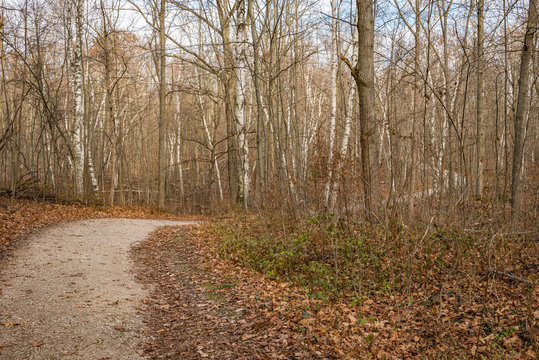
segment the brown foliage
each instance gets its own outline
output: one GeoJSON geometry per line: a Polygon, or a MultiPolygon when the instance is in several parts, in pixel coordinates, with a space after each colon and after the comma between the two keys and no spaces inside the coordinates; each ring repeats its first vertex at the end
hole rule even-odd
{"type": "MultiPolygon", "coordinates": [[[[275,222],[265,224],[263,220],[243,217],[228,224],[204,228],[198,235],[208,246],[208,253],[224,255],[238,265],[227,264],[221,260],[209,267],[227,274],[247,274],[241,265],[257,269],[265,275],[250,275],[250,279],[245,281],[246,291],[253,293],[267,313],[257,317],[278,319],[291,333],[295,348],[305,350],[299,358],[331,357],[336,358],[488,358],[497,357],[535,359],[539,317],[539,290],[537,286],[537,244],[533,237],[499,233],[494,236],[480,233],[471,235],[450,228],[432,229],[425,235],[402,229],[384,229],[363,238],[364,244],[370,243],[372,247],[362,246],[364,257],[357,265],[348,265],[343,254],[345,246],[352,246],[348,238],[362,235],[349,230],[343,238],[333,229],[324,244],[324,236],[314,231],[305,232],[305,227],[275,222]],[[300,250],[295,253],[298,240],[305,241],[300,250]],[[320,279],[332,279],[329,284],[320,285],[320,279]],[[276,259],[278,265],[264,266],[276,259]],[[264,239],[278,246],[265,245],[264,239]],[[306,259],[305,266],[296,263],[306,259]],[[311,241],[301,235],[308,233],[311,241]],[[316,278],[312,268],[319,272],[316,278]],[[276,280],[269,282],[268,275],[276,280]],[[357,287],[348,287],[349,282],[357,287]]],[[[268,325],[263,334],[271,337],[283,331],[268,325]]],[[[294,353],[281,353],[288,357],[294,353]]]]}

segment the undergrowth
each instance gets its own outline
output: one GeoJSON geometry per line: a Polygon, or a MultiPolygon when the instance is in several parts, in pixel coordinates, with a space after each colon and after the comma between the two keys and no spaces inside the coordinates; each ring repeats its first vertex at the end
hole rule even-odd
{"type": "MultiPolygon", "coordinates": [[[[498,262],[510,263],[514,260],[526,263],[524,251],[537,254],[538,243],[532,239],[519,238],[514,241],[507,239],[493,243],[491,238],[500,236],[487,230],[478,237],[451,227],[442,227],[432,224],[427,231],[407,229],[395,222],[386,227],[369,228],[337,218],[333,214],[316,216],[299,222],[283,222],[276,224],[273,219],[244,216],[236,217],[212,226],[211,231],[219,241],[219,252],[221,256],[250,267],[274,279],[286,280],[305,287],[330,299],[348,297],[355,299],[390,294],[394,292],[410,294],[425,283],[441,286],[444,275],[456,277],[458,273],[473,271],[487,275],[489,263],[498,262]],[[496,257],[503,254],[503,258],[496,257]]],[[[537,259],[529,258],[526,266],[537,267],[537,259]]]]}
{"type": "Polygon", "coordinates": [[[331,214],[315,216],[301,220],[267,216],[261,217],[242,214],[209,226],[207,230],[220,256],[253,269],[280,282],[289,282],[304,288],[311,298],[321,300],[326,303],[345,303],[354,306],[375,302],[391,303],[391,309],[411,311],[424,318],[421,323],[425,338],[441,335],[456,354],[469,354],[473,351],[500,358],[513,357],[524,349],[537,349],[537,334],[539,313],[537,284],[539,267],[539,243],[536,232],[513,233],[507,229],[488,226],[479,229],[465,230],[432,222],[425,227],[409,228],[395,221],[385,226],[375,227],[349,221],[331,214]],[[476,337],[476,345],[463,345],[462,336],[476,337]]]}

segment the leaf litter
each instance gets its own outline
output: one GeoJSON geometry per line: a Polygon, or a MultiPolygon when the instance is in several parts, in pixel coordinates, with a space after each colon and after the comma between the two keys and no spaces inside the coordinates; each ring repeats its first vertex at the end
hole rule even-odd
{"type": "MultiPolygon", "coordinates": [[[[418,301],[410,302],[410,295],[398,294],[371,299],[354,304],[342,299],[330,302],[314,297],[304,288],[285,282],[271,279],[242,265],[221,258],[215,245],[208,237],[210,233],[206,225],[190,229],[168,228],[158,230],[148,239],[136,245],[131,252],[138,266],[136,272],[138,279],[144,283],[153,284],[153,293],[145,305],[147,328],[147,340],[140,345],[146,356],[152,359],[352,359],[373,358],[377,359],[426,358],[490,358],[497,353],[503,358],[536,359],[537,354],[522,330],[528,325],[531,334],[537,331],[537,316],[534,323],[522,324],[522,329],[515,327],[523,317],[521,312],[526,284],[500,282],[496,293],[488,291],[464,294],[451,283],[442,290],[429,296],[433,289],[427,286],[412,294],[418,301]],[[485,308],[495,302],[506,305],[485,308]]],[[[537,299],[537,287],[531,298],[537,299]]]]}
{"type": "MultiPolygon", "coordinates": [[[[146,310],[148,333],[138,352],[151,358],[188,359],[345,359],[376,358],[383,359],[406,358],[500,358],[537,359],[536,348],[529,342],[538,338],[539,309],[537,303],[539,292],[536,285],[512,279],[509,272],[496,274],[498,279],[469,277],[469,284],[449,284],[438,290],[431,284],[419,284],[413,294],[399,294],[371,299],[355,304],[342,300],[329,303],[312,297],[305,289],[284,282],[272,280],[237,263],[220,258],[214,242],[208,239],[210,232],[203,227],[190,230],[169,228],[159,230],[149,239],[137,245],[131,254],[139,265],[136,270],[140,280],[153,285],[153,294],[140,309],[146,310]],[[526,301],[531,314],[522,314],[526,301]]],[[[178,219],[174,216],[138,207],[91,207],[80,205],[64,205],[0,198],[0,258],[6,255],[18,242],[37,229],[65,221],[87,218],[116,217],[178,219]]],[[[17,323],[2,323],[2,326],[17,326],[17,323]]]]}

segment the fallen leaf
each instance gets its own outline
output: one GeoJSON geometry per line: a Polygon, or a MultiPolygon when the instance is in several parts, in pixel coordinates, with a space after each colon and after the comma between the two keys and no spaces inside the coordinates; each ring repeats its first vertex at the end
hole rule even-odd
{"type": "Polygon", "coordinates": [[[8,327],[13,326],[17,326],[21,324],[17,322],[4,322],[0,324],[3,326],[8,327]]]}

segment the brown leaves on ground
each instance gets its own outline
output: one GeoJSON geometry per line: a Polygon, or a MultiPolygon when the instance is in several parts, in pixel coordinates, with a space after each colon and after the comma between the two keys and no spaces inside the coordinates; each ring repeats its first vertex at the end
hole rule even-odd
{"type": "Polygon", "coordinates": [[[277,317],[272,316],[264,307],[263,298],[265,291],[259,290],[260,286],[255,281],[261,280],[251,277],[245,270],[237,268],[232,272],[221,271],[223,264],[217,259],[208,255],[207,250],[186,230],[168,228],[159,230],[149,239],[137,245],[133,250],[133,256],[140,266],[137,270],[138,278],[143,282],[157,285],[147,304],[147,319],[149,330],[149,340],[143,346],[146,354],[155,359],[190,359],[287,358],[298,350],[294,333],[277,317]]]}
{"type": "Polygon", "coordinates": [[[530,295],[523,284],[501,280],[495,282],[485,281],[481,284],[469,284],[468,288],[457,288],[457,284],[448,284],[442,291],[426,296],[432,289],[427,287],[416,294],[393,294],[352,304],[343,299],[330,303],[317,299],[301,288],[268,279],[264,276],[219,258],[204,229],[199,227],[190,230],[169,228],[157,231],[151,238],[137,246],[132,255],[141,267],[136,271],[143,282],[157,284],[146,309],[149,329],[148,341],[142,345],[146,355],[153,359],[359,359],[365,358],[388,359],[415,358],[491,358],[496,355],[505,358],[535,359],[536,355],[526,336],[537,329],[537,317],[532,323],[518,324],[527,317],[522,312],[526,301],[536,301],[538,293],[535,287],[530,295]]]}
{"type": "MultiPolygon", "coordinates": [[[[539,290],[536,285],[537,257],[529,252],[533,247],[522,250],[517,262],[504,261],[504,251],[515,248],[505,240],[504,247],[498,246],[496,260],[499,271],[492,274],[481,272],[474,263],[483,261],[472,254],[449,272],[417,274],[406,292],[390,291],[386,294],[353,302],[345,296],[330,303],[313,295],[311,291],[282,282],[270,280],[265,276],[218,257],[219,241],[210,238],[217,236],[204,226],[189,230],[170,228],[159,230],[149,239],[137,245],[132,254],[139,265],[137,273],[141,281],[154,285],[152,295],[145,306],[149,335],[139,351],[155,359],[353,359],[368,358],[389,359],[412,358],[500,358],[537,359],[533,344],[539,337],[539,290]],[[523,281],[507,276],[517,274],[523,281]]],[[[31,201],[0,198],[0,254],[35,229],[65,221],[87,218],[116,217],[177,219],[173,216],[142,208],[107,208],[41,203],[31,201]]],[[[1,326],[17,326],[17,323],[5,323],[1,326]]]]}

